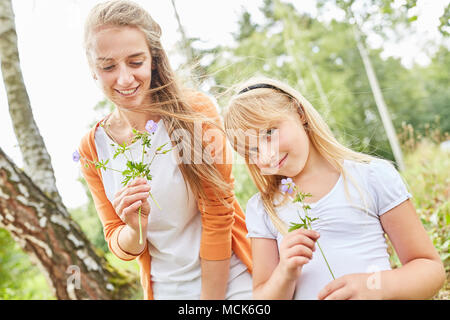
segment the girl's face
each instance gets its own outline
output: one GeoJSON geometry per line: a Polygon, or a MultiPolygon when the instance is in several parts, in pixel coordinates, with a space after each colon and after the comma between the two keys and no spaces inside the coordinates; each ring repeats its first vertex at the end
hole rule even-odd
{"type": "Polygon", "coordinates": [[[250,161],[257,165],[263,175],[280,175],[288,177],[296,177],[303,169],[307,161],[310,149],[310,142],[302,122],[298,113],[293,112],[284,120],[278,121],[274,126],[260,135],[256,146],[250,146],[250,161]]]}
{"type": "Polygon", "coordinates": [[[136,28],[130,27],[113,27],[109,26],[100,29],[93,34],[94,46],[93,52],[94,76],[99,82],[105,95],[118,107],[127,108],[135,108],[140,106],[145,100],[148,95],[151,81],[152,63],[151,55],[143,32],[136,28]]]}

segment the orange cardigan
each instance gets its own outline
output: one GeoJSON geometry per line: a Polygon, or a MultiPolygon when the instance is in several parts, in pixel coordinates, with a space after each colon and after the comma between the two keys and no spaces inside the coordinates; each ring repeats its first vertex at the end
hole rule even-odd
{"type": "MultiPolygon", "coordinates": [[[[251,252],[250,241],[246,238],[247,232],[244,215],[235,197],[233,192],[225,198],[230,208],[223,205],[214,195],[214,186],[204,182],[203,186],[208,197],[207,201],[196,200],[202,217],[202,230],[200,250],[200,258],[208,260],[222,260],[230,258],[233,251],[248,268],[248,272],[252,272],[251,252]]],[[[95,131],[102,121],[100,121],[82,138],[79,149],[81,157],[81,166],[83,175],[91,192],[96,209],[103,226],[105,238],[112,253],[122,260],[129,261],[137,258],[140,269],[140,275],[145,299],[153,299],[150,270],[151,264],[151,258],[147,246],[141,254],[137,256],[128,253],[121,249],[118,243],[118,234],[125,225],[116,213],[111,203],[106,196],[101,173],[99,169],[95,169],[93,165],[85,166],[87,160],[98,161],[98,157],[95,142],[95,131]]],[[[220,118],[211,100],[203,94],[196,92],[186,92],[186,98],[194,109],[219,122],[220,118]]],[[[226,182],[234,185],[234,179],[231,171],[232,163],[215,164],[226,182]]],[[[223,136],[222,152],[231,152],[231,148],[223,136]]],[[[203,125],[203,131],[208,129],[215,130],[208,125],[203,125]]]]}

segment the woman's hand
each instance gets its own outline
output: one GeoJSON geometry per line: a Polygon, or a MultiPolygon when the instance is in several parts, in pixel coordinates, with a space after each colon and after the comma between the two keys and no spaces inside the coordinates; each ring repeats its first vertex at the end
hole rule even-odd
{"type": "Polygon", "coordinates": [[[280,260],[279,265],[287,280],[297,280],[301,273],[302,267],[310,261],[315,250],[315,243],[320,236],[316,231],[303,229],[297,229],[297,230],[290,232],[284,237],[280,246],[280,260]]]}
{"type": "Polygon", "coordinates": [[[130,228],[139,233],[139,207],[141,207],[141,221],[144,231],[147,225],[147,218],[150,212],[150,206],[147,200],[149,196],[150,187],[147,183],[146,179],[142,178],[137,178],[131,181],[128,185],[123,188],[116,193],[112,204],[116,212],[123,222],[125,222],[130,228]]]}
{"type": "Polygon", "coordinates": [[[366,273],[351,274],[343,276],[332,281],[321,290],[318,295],[318,299],[323,300],[375,300],[382,299],[381,276],[381,272],[376,272],[372,274],[366,273]]]}

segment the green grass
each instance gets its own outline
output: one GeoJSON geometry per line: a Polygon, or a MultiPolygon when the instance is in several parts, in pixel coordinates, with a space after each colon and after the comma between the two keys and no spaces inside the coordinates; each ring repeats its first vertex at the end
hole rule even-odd
{"type": "MultiPolygon", "coordinates": [[[[426,140],[422,140],[416,144],[414,150],[408,151],[405,155],[405,166],[406,168],[402,174],[406,181],[413,197],[412,199],[419,217],[439,254],[444,264],[446,272],[447,278],[445,285],[433,299],[450,299],[450,286],[449,282],[450,270],[450,253],[449,255],[450,233],[450,153],[440,149],[438,144],[426,140]]],[[[398,258],[390,246],[391,260],[391,265],[395,267],[401,266],[398,258]]]]}

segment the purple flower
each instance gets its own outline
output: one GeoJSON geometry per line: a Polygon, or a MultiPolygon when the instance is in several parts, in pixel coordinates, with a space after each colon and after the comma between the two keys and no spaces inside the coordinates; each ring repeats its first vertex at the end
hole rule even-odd
{"type": "Polygon", "coordinates": [[[145,126],[146,131],[151,134],[152,134],[157,130],[158,124],[152,120],[151,120],[147,121],[147,122],[145,126]]]}
{"type": "Polygon", "coordinates": [[[72,158],[74,162],[78,162],[79,161],[81,157],[78,151],[76,150],[74,153],[73,151],[72,158]]]}
{"type": "Polygon", "coordinates": [[[284,193],[288,192],[286,193],[292,194],[292,191],[293,193],[295,187],[295,183],[293,182],[291,178],[286,178],[288,179],[282,179],[281,182],[281,191],[284,193]]]}

